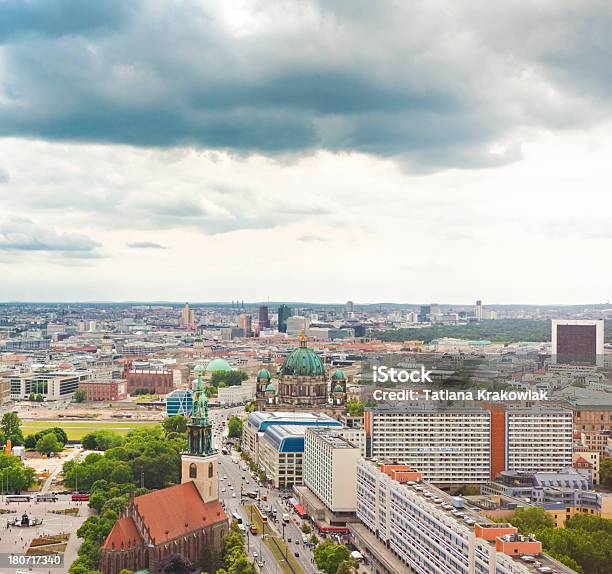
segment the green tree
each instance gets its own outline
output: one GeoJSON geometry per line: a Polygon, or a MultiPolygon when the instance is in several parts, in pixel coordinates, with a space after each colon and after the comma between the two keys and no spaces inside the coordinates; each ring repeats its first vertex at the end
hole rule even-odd
{"type": "Polygon", "coordinates": [[[84,448],[92,450],[96,450],[105,451],[111,448],[121,446],[123,440],[121,436],[109,430],[98,430],[84,435],[81,442],[84,448]]]}
{"type": "Polygon", "coordinates": [[[2,417],[0,423],[0,427],[7,440],[10,439],[13,446],[19,446],[24,444],[24,438],[20,427],[21,425],[21,421],[15,412],[7,412],[2,417]]]}
{"type": "Polygon", "coordinates": [[[544,528],[554,528],[555,524],[554,519],[541,507],[531,507],[529,508],[519,508],[509,520],[522,534],[526,534],[535,533],[544,528]]]}
{"type": "Polygon", "coordinates": [[[242,371],[214,371],[211,375],[210,384],[215,387],[224,386],[239,386],[243,381],[248,379],[248,374],[242,371]]]}
{"type": "Polygon", "coordinates": [[[235,416],[231,416],[228,421],[228,438],[240,438],[242,434],[243,426],[243,422],[239,417],[235,416]]]}
{"type": "Polygon", "coordinates": [[[336,574],[340,564],[347,561],[350,563],[351,557],[349,550],[345,545],[340,544],[336,544],[329,540],[327,540],[322,543],[317,545],[314,551],[315,562],[318,568],[322,570],[327,574],[336,574]]]}
{"type": "Polygon", "coordinates": [[[182,415],[177,415],[168,417],[162,422],[162,426],[166,434],[168,434],[172,432],[177,433],[184,433],[187,431],[187,427],[188,421],[186,417],[182,415]]]}
{"type": "Polygon", "coordinates": [[[74,402],[78,403],[82,403],[85,400],[86,396],[86,392],[82,389],[77,389],[74,394],[73,396],[74,402]]]}
{"type": "Polygon", "coordinates": [[[256,405],[255,401],[250,401],[245,407],[245,412],[250,413],[254,412],[256,407],[256,405]]]}
{"type": "Polygon", "coordinates": [[[362,401],[356,400],[349,400],[347,403],[347,411],[349,415],[354,416],[363,416],[364,410],[364,405],[362,401]]]}
{"type": "Polygon", "coordinates": [[[0,453],[0,482],[5,490],[12,491],[19,491],[26,490],[32,486],[34,482],[34,477],[35,473],[33,468],[25,467],[20,457],[17,457],[0,453]]]}
{"type": "Polygon", "coordinates": [[[601,485],[607,488],[612,490],[612,458],[603,458],[600,462],[600,481],[601,485]]]}
{"type": "Polygon", "coordinates": [[[42,454],[48,455],[57,453],[63,451],[63,446],[57,438],[54,433],[50,432],[50,433],[45,434],[37,441],[36,446],[36,450],[42,454]]]}

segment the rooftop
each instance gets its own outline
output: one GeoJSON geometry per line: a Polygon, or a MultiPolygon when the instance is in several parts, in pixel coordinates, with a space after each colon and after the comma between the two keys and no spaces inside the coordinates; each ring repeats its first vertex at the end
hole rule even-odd
{"type": "Polygon", "coordinates": [[[323,427],[307,427],[307,432],[317,436],[336,449],[357,449],[354,445],[339,435],[336,431],[323,427]]]}

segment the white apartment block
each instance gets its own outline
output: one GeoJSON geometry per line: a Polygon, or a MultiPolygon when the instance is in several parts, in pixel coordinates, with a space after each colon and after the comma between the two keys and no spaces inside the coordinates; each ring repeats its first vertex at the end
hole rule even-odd
{"type": "MultiPolygon", "coordinates": [[[[375,559],[381,556],[401,561],[407,573],[428,574],[532,574],[536,570],[519,557],[541,553],[541,544],[537,540],[520,536],[510,524],[496,524],[467,508],[456,509],[452,504],[453,500],[448,494],[425,482],[398,482],[382,471],[374,463],[362,459],[357,466],[357,516],[366,528],[370,544],[363,542],[368,538],[360,531],[363,527],[350,527],[359,548],[375,559]]],[[[541,564],[561,574],[570,574],[575,572],[544,555],[538,555],[541,564]]],[[[384,572],[389,570],[376,567],[375,572],[384,572]]],[[[377,564],[383,561],[372,560],[377,564]]]]}
{"type": "Polygon", "coordinates": [[[517,408],[509,407],[506,413],[506,469],[511,471],[534,472],[557,472],[564,468],[572,466],[573,440],[573,415],[571,410],[547,408],[517,408]]]}
{"type": "Polygon", "coordinates": [[[338,431],[322,428],[307,428],[304,437],[304,456],[303,477],[304,483],[325,505],[333,513],[351,513],[356,511],[356,471],[357,463],[361,457],[360,449],[340,436],[338,431]]]}
{"type": "Polygon", "coordinates": [[[370,425],[370,448],[368,454],[373,459],[386,460],[409,465],[421,472],[425,480],[439,484],[451,484],[464,483],[475,484],[488,482],[491,477],[490,461],[491,439],[490,413],[481,407],[459,407],[437,408],[430,404],[418,405],[380,407],[366,412],[366,426],[370,425]]]}

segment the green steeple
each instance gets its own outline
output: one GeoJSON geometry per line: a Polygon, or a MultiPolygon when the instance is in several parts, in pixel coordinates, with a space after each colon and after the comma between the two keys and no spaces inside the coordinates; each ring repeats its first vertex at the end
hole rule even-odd
{"type": "Polygon", "coordinates": [[[208,402],[204,387],[201,369],[195,369],[198,375],[193,392],[193,406],[191,420],[188,426],[188,454],[204,456],[214,453],[212,445],[212,425],[209,418],[208,409],[208,402]]]}

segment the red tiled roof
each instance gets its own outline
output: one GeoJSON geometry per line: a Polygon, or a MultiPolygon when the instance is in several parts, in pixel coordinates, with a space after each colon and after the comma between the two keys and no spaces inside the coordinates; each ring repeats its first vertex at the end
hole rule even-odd
{"type": "Polygon", "coordinates": [[[139,545],[143,542],[134,522],[131,517],[121,517],[115,524],[101,547],[110,550],[118,550],[125,549],[139,545]]]}
{"type": "Polygon", "coordinates": [[[191,481],[156,491],[134,498],[133,503],[137,511],[142,518],[153,540],[156,545],[175,538],[189,532],[207,527],[227,520],[227,515],[218,501],[204,503],[194,483],[191,481]]]}

